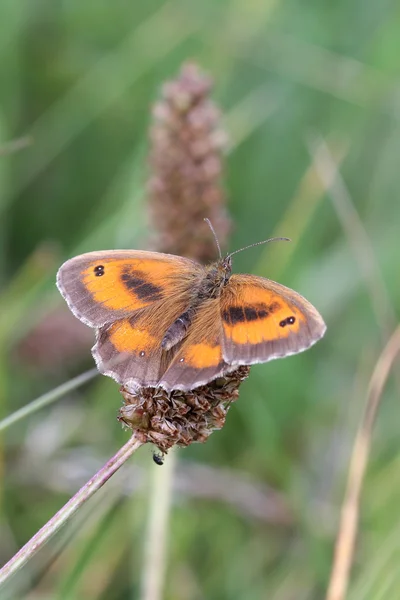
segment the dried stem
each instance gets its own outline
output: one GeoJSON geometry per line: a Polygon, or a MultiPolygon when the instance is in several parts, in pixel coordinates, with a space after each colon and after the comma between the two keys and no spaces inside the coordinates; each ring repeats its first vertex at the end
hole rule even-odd
{"type": "Polygon", "coordinates": [[[142,444],[133,434],[130,439],[88,482],[55,514],[10,560],[0,571],[0,585],[5,582],[8,578],[22,567],[77,511],[97,490],[103,486],[106,482],[125,462],[142,444]]]}
{"type": "Polygon", "coordinates": [[[162,468],[154,464],[152,486],[148,519],[145,550],[141,600],[162,600],[167,557],[168,530],[171,507],[172,488],[176,462],[175,449],[171,449],[162,468]]]}
{"type": "Polygon", "coordinates": [[[370,381],[367,404],[355,441],[351,458],[346,492],[342,507],[339,529],[336,542],[334,558],[326,600],[345,600],[354,553],[358,524],[362,486],[367,464],[371,443],[371,439],[373,427],[381,399],[383,390],[394,361],[400,353],[400,324],[394,332],[382,352],[377,362],[370,381]]]}

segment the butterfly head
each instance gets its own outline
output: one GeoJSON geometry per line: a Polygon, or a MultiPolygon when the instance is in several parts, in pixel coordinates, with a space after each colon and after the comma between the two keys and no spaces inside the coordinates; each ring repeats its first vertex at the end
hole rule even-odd
{"type": "Polygon", "coordinates": [[[219,267],[221,271],[224,284],[228,281],[231,275],[232,269],[232,260],[231,255],[227,255],[227,256],[219,260],[220,267],[219,267]]]}
{"type": "Polygon", "coordinates": [[[206,269],[206,273],[197,296],[201,299],[204,298],[214,298],[218,297],[221,291],[228,282],[231,275],[232,265],[231,257],[229,255],[209,265],[206,269]]]}

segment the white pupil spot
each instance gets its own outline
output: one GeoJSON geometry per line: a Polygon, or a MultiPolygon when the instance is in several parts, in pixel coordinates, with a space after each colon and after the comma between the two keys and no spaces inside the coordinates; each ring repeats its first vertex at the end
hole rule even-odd
{"type": "Polygon", "coordinates": [[[143,351],[141,351],[139,355],[140,357],[144,357],[145,356],[145,352],[143,351]]]}
{"type": "Polygon", "coordinates": [[[184,362],[184,358],[182,358],[178,360],[180,361],[178,362],[182,362],[180,363],[184,362]]]}

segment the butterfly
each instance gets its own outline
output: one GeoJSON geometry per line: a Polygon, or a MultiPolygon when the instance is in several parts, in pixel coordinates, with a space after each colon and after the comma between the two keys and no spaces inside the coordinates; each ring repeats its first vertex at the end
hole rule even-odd
{"type": "Polygon", "coordinates": [[[57,286],[75,316],[88,326],[96,329],[96,340],[92,353],[100,372],[111,377],[131,391],[144,387],[161,387],[168,391],[193,389],[235,370],[240,365],[250,365],[293,354],[306,350],[324,335],[326,326],[319,312],[301,295],[278,283],[258,276],[246,274],[232,274],[232,253],[205,267],[191,259],[156,252],[135,250],[110,250],[83,254],[65,262],[58,271],[57,286]]]}

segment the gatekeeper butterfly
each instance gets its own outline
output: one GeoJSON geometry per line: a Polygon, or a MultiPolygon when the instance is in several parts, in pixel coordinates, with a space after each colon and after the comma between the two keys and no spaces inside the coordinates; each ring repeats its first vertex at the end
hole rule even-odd
{"type": "Polygon", "coordinates": [[[76,317],[89,326],[96,329],[96,342],[92,350],[99,371],[134,391],[139,387],[161,387],[168,391],[193,389],[229,372],[241,365],[260,363],[306,350],[324,335],[326,327],[321,315],[304,297],[289,288],[268,279],[248,274],[231,274],[233,253],[206,267],[190,259],[156,252],[133,250],[112,250],[87,253],[68,260],[59,269],[57,277],[58,288],[76,317]]]}

